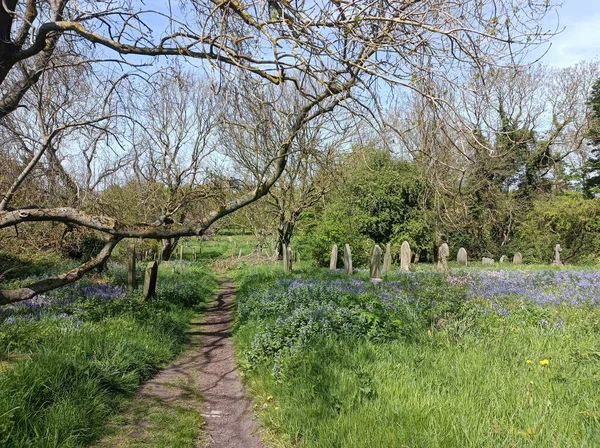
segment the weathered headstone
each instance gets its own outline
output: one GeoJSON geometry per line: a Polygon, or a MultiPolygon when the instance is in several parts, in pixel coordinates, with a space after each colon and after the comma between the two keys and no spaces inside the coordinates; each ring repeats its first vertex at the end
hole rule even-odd
{"type": "Polygon", "coordinates": [[[495,262],[495,260],[491,258],[485,257],[483,257],[482,260],[482,264],[487,265],[493,265],[495,262]]]}
{"type": "Polygon", "coordinates": [[[332,248],[330,260],[330,268],[331,270],[335,270],[337,268],[338,248],[336,244],[334,244],[332,248]]]}
{"type": "Polygon", "coordinates": [[[284,272],[288,273],[291,272],[291,250],[286,246],[288,245],[283,245],[283,264],[284,272]]]}
{"type": "Polygon", "coordinates": [[[410,246],[408,242],[404,241],[401,246],[401,265],[400,267],[402,271],[410,271],[411,251],[410,246]]]}
{"type": "Polygon", "coordinates": [[[136,285],[136,279],[135,275],[136,265],[136,253],[134,244],[130,244],[129,247],[128,273],[128,287],[134,289],[136,285]]]}
{"type": "Polygon", "coordinates": [[[148,299],[154,296],[156,291],[156,287],[158,270],[158,264],[155,260],[151,262],[149,262],[146,268],[145,273],[143,289],[143,295],[144,299],[148,299]]]}
{"type": "Polygon", "coordinates": [[[556,244],[554,251],[554,259],[552,264],[560,266],[562,266],[562,263],[560,259],[560,254],[562,251],[560,244],[556,244]]]}
{"type": "Polygon", "coordinates": [[[442,270],[446,272],[448,271],[448,266],[449,248],[447,243],[443,243],[439,248],[438,253],[438,264],[437,266],[438,270],[442,270]]]}
{"type": "Polygon", "coordinates": [[[184,246],[182,243],[180,246],[179,253],[179,257],[180,261],[183,261],[184,247],[184,246]]]}
{"type": "Polygon", "coordinates": [[[383,262],[383,271],[381,272],[387,272],[391,270],[392,262],[391,249],[391,245],[389,242],[386,246],[386,249],[383,262]]]}
{"type": "Polygon", "coordinates": [[[458,264],[463,266],[467,266],[468,260],[467,252],[465,248],[461,247],[458,252],[457,255],[457,262],[458,264]]]}
{"type": "Polygon", "coordinates": [[[381,280],[381,255],[382,251],[379,245],[375,245],[373,249],[371,258],[370,267],[370,279],[377,281],[381,280]]]}
{"type": "Polygon", "coordinates": [[[420,257],[419,253],[415,253],[414,255],[414,259],[413,263],[417,264],[419,261],[420,257]]]}
{"type": "Polygon", "coordinates": [[[513,259],[513,264],[522,264],[522,254],[519,252],[518,252],[514,254],[513,259]]]}
{"type": "Polygon", "coordinates": [[[506,259],[506,256],[504,255],[502,255],[499,260],[499,263],[505,263],[506,259]]]}
{"type": "Polygon", "coordinates": [[[344,261],[345,271],[347,275],[353,275],[352,256],[350,246],[347,244],[345,244],[344,249],[344,261]]]}

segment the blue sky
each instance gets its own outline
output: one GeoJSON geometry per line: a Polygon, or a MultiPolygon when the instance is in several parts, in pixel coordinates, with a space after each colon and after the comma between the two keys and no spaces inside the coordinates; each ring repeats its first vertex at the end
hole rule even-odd
{"type": "Polygon", "coordinates": [[[550,65],[560,67],[571,66],[583,60],[590,60],[600,57],[600,0],[564,0],[563,6],[559,7],[548,16],[543,25],[547,29],[554,29],[557,22],[556,14],[558,14],[558,22],[561,28],[566,28],[559,34],[551,39],[552,44],[548,53],[542,60],[550,65]]]}

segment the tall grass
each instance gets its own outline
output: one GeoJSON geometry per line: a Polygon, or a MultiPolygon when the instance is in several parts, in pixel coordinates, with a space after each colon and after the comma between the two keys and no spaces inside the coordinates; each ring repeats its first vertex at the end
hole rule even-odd
{"type": "MultiPolygon", "coordinates": [[[[184,264],[173,274],[168,266],[160,266],[158,296],[146,302],[142,301],[139,290],[114,297],[94,296],[65,301],[51,302],[42,313],[31,314],[26,307],[13,310],[13,315],[4,314],[4,322],[0,324],[0,447],[72,447],[85,446],[98,437],[108,416],[119,410],[125,398],[131,396],[142,382],[180,352],[186,339],[186,330],[193,315],[202,310],[215,288],[215,279],[202,267],[184,264]]],[[[123,269],[112,267],[107,274],[113,281],[124,278],[123,269]]],[[[65,294],[72,297],[73,290],[65,294]]]]}
{"type": "Polygon", "coordinates": [[[237,276],[243,293],[238,294],[239,310],[235,339],[244,376],[258,403],[263,422],[270,429],[272,446],[329,447],[497,447],[501,446],[560,447],[600,447],[600,402],[597,391],[600,368],[600,311],[596,305],[537,304],[526,297],[456,299],[461,286],[439,283],[440,274],[398,275],[391,276],[401,284],[387,312],[381,314],[371,301],[381,299],[386,304],[390,294],[359,289],[353,293],[326,272],[315,276],[321,278],[297,287],[287,279],[278,283],[273,277],[265,284],[265,269],[255,272],[249,269],[237,276]],[[396,338],[369,332],[372,327],[352,327],[351,331],[333,324],[314,324],[319,319],[331,322],[344,307],[374,316],[381,328],[399,328],[396,338]],[[267,345],[261,335],[267,332],[283,332],[293,350],[267,345]],[[307,331],[302,324],[291,328],[291,316],[298,316],[298,308],[314,310],[303,323],[311,322],[307,331]],[[408,295],[418,300],[405,302],[415,310],[413,316],[400,306],[408,295]],[[385,327],[385,319],[412,324],[385,327]],[[335,288],[339,289],[343,299],[330,297],[335,288]],[[337,303],[337,309],[326,306],[331,299],[337,303]],[[248,313],[246,305],[252,305],[253,311],[248,313]]]}

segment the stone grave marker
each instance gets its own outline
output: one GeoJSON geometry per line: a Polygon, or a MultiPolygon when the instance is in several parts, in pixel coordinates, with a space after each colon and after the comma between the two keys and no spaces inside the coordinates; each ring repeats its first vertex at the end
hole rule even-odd
{"type": "Polygon", "coordinates": [[[554,259],[552,264],[559,266],[561,266],[563,265],[560,259],[560,254],[562,251],[560,244],[556,244],[555,248],[554,249],[554,259]]]}
{"type": "Polygon", "coordinates": [[[344,261],[345,271],[347,275],[353,275],[352,256],[350,246],[347,244],[345,244],[344,249],[344,261]]]}
{"type": "Polygon", "coordinates": [[[513,259],[513,264],[522,264],[522,254],[519,252],[518,252],[514,254],[513,259]]]}
{"type": "Polygon", "coordinates": [[[129,247],[128,271],[128,287],[132,289],[136,288],[136,279],[135,275],[136,265],[136,252],[134,244],[130,244],[129,247]]]}
{"type": "Polygon", "coordinates": [[[148,263],[146,268],[145,273],[143,288],[143,296],[145,300],[146,300],[154,296],[156,291],[156,287],[158,270],[158,264],[155,260],[148,263]]]}
{"type": "Polygon", "coordinates": [[[392,264],[391,248],[391,244],[389,243],[387,244],[386,245],[386,249],[384,257],[383,266],[383,272],[387,272],[391,270],[392,264]]]}
{"type": "Polygon", "coordinates": [[[401,270],[404,271],[410,271],[411,251],[410,246],[408,242],[404,240],[401,246],[401,270]]]}
{"type": "Polygon", "coordinates": [[[468,259],[467,252],[465,248],[461,247],[458,252],[457,255],[457,262],[458,264],[463,266],[467,266],[468,259]]]}
{"type": "Polygon", "coordinates": [[[381,255],[382,251],[379,245],[375,245],[372,251],[370,266],[370,277],[371,281],[377,282],[381,281],[381,255]]]}
{"type": "Polygon", "coordinates": [[[449,248],[447,243],[443,243],[440,247],[438,251],[438,264],[437,266],[438,270],[442,270],[446,272],[448,271],[448,266],[449,248]]]}
{"type": "Polygon", "coordinates": [[[334,244],[332,248],[330,259],[330,268],[331,270],[335,270],[337,268],[338,248],[336,244],[334,244]]]}

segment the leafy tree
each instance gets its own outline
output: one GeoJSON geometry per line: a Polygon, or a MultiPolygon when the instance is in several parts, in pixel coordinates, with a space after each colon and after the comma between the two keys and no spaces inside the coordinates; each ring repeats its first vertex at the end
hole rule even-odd
{"type": "Polygon", "coordinates": [[[586,177],[584,185],[584,189],[588,196],[600,191],[600,78],[593,85],[588,101],[588,105],[592,107],[592,119],[588,131],[587,136],[589,140],[589,145],[593,148],[591,151],[592,155],[588,160],[586,166],[586,177]]]}
{"type": "Polygon", "coordinates": [[[423,185],[417,174],[414,164],[405,160],[395,159],[387,151],[368,148],[355,152],[347,165],[355,167],[348,169],[344,185],[336,196],[324,209],[317,223],[313,222],[306,227],[300,243],[306,245],[312,256],[322,264],[327,262],[332,245],[337,244],[340,248],[347,243],[352,247],[354,257],[358,264],[366,261],[370,248],[376,243],[381,245],[392,243],[395,253],[399,253],[401,243],[405,240],[409,242],[414,252],[421,252],[431,247],[432,235],[428,225],[429,212],[422,200],[423,185]],[[356,163],[362,159],[366,160],[362,163],[356,163]]]}

